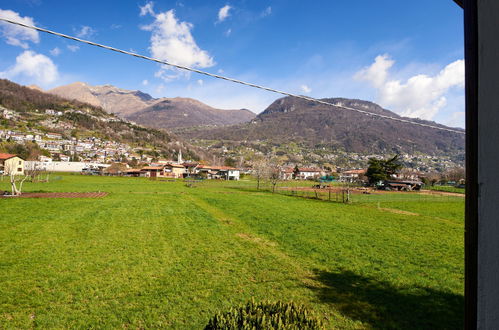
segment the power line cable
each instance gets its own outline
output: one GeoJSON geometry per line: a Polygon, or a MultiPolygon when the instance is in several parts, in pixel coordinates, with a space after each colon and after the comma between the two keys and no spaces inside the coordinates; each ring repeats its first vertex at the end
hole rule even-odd
{"type": "Polygon", "coordinates": [[[87,44],[120,53],[155,62],[161,64],[216,78],[251,87],[301,99],[339,108],[371,116],[396,121],[429,128],[461,134],[465,134],[464,131],[417,122],[401,118],[397,118],[389,116],[349,107],[342,105],[333,103],[310,97],[295,94],[243,81],[236,79],[215,74],[185,66],[176,64],[128,51],[123,50],[109,46],[82,39],[42,28],[33,26],[3,18],[0,18],[0,21],[47,33],[68,39],[87,44]]]}

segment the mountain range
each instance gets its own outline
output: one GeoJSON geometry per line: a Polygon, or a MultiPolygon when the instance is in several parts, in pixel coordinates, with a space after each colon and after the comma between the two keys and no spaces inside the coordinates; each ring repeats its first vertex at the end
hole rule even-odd
{"type": "Polygon", "coordinates": [[[215,126],[236,124],[248,121],[255,117],[254,113],[246,109],[236,110],[223,110],[213,108],[196,100],[188,98],[163,98],[155,99],[148,94],[137,90],[126,90],[110,85],[93,86],[80,82],[70,84],[52,89],[46,92],[68,99],[73,99],[93,105],[101,107],[110,113],[114,113],[120,117],[129,119],[141,124],[147,125],[156,128],[173,128],[199,126],[215,126]]]}
{"type": "Polygon", "coordinates": [[[12,118],[5,118],[0,121],[0,128],[27,133],[32,132],[49,132],[58,133],[66,137],[96,137],[104,140],[125,143],[136,149],[152,154],[156,154],[172,159],[180,148],[185,156],[194,159],[210,157],[205,152],[185,142],[169,132],[162,130],[140,126],[106,112],[101,107],[77,100],[70,100],[44,92],[34,86],[25,87],[4,79],[0,79],[0,119],[4,109],[16,113],[12,118]],[[48,110],[59,113],[57,115],[47,114],[48,110]]]}
{"type": "Polygon", "coordinates": [[[337,105],[331,106],[292,97],[285,97],[275,101],[265,110],[250,122],[226,127],[206,128],[199,128],[181,131],[176,133],[185,138],[195,139],[235,141],[264,141],[279,145],[291,142],[310,148],[324,148],[328,150],[338,149],[343,151],[361,153],[408,153],[412,154],[416,152],[435,155],[464,153],[464,134],[457,133],[430,128],[368,115],[342,108],[344,106],[396,118],[401,118],[415,122],[446,128],[446,126],[432,122],[416,119],[404,118],[371,102],[359,100],[339,98],[327,98],[322,100],[337,105]]]}
{"type": "Polygon", "coordinates": [[[74,83],[69,85],[58,87],[47,92],[102,107],[106,111],[150,127],[169,129],[187,140],[212,140],[280,144],[295,143],[307,148],[319,148],[359,153],[420,153],[433,155],[464,154],[464,134],[434,129],[367,115],[345,109],[340,106],[345,106],[369,112],[445,128],[445,126],[433,122],[416,119],[405,118],[374,103],[368,101],[340,98],[328,98],[322,99],[337,106],[332,106],[292,97],[279,98],[258,115],[248,110],[223,110],[213,108],[199,101],[188,98],[162,98],[156,99],[140,91],[125,90],[109,85],[93,86],[83,83],[74,83]]]}

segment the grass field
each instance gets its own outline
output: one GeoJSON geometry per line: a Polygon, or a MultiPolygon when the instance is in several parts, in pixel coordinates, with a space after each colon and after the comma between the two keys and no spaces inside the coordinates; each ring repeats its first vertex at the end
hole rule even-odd
{"type": "MultiPolygon", "coordinates": [[[[164,182],[135,178],[93,177],[63,174],[48,183],[25,184],[25,191],[75,192],[106,191],[110,195],[97,199],[0,199],[0,328],[129,328],[202,328],[215,312],[247,301],[252,298],[291,301],[305,304],[323,318],[329,328],[348,329],[381,328],[412,328],[451,329],[463,327],[464,290],[463,197],[422,200],[406,196],[404,200],[382,199],[347,205],[257,191],[245,183],[206,182],[187,188],[183,182],[164,182]]],[[[0,182],[0,189],[8,189],[6,182],[0,182]]]]}
{"type": "Polygon", "coordinates": [[[453,186],[428,186],[427,188],[431,190],[448,192],[465,194],[465,188],[461,188],[453,186]]]}

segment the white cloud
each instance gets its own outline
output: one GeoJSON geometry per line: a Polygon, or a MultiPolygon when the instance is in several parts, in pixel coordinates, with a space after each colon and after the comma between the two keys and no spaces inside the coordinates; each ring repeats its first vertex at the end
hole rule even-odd
{"type": "Polygon", "coordinates": [[[140,6],[140,16],[144,16],[148,14],[154,16],[155,14],[153,10],[154,3],[152,1],[148,1],[144,6],[140,6]]]}
{"type": "Polygon", "coordinates": [[[44,86],[54,83],[59,77],[57,66],[54,64],[50,58],[42,54],[38,54],[32,51],[28,50],[17,56],[15,65],[8,69],[4,72],[0,72],[0,76],[6,78],[11,79],[15,77],[20,77],[29,78],[31,83],[35,83],[44,86]]]}
{"type": "Polygon", "coordinates": [[[149,84],[148,80],[144,79],[142,82],[143,87],[144,86],[147,86],[149,84]]]}
{"type": "Polygon", "coordinates": [[[51,51],[50,49],[50,53],[52,56],[56,56],[60,55],[61,51],[58,47],[53,48],[51,51]]]}
{"type": "Polygon", "coordinates": [[[226,30],[225,34],[227,37],[231,35],[232,31],[232,29],[230,28],[227,30],[226,30]]]}
{"type": "MultiPolygon", "coordinates": [[[[19,26],[4,22],[0,22],[0,31],[3,38],[5,38],[6,43],[15,46],[21,47],[25,49],[29,48],[27,41],[30,41],[35,43],[39,43],[39,35],[37,31],[29,29],[19,26]]],[[[35,24],[32,18],[27,16],[21,17],[18,13],[11,10],[4,10],[0,9],[0,17],[13,21],[19,22],[28,25],[34,26],[35,24]]]]}
{"type": "Polygon", "coordinates": [[[91,38],[96,32],[97,31],[88,26],[83,26],[78,30],[76,32],[76,36],[80,38],[91,38]]]}
{"type": "Polygon", "coordinates": [[[260,15],[260,17],[265,17],[271,15],[272,11],[272,10],[271,6],[268,6],[260,15]]]}
{"type": "Polygon", "coordinates": [[[218,21],[216,22],[221,22],[228,18],[230,15],[230,13],[229,12],[232,7],[229,5],[225,5],[225,6],[219,9],[218,16],[218,21]]]}
{"type": "Polygon", "coordinates": [[[109,27],[114,30],[122,28],[122,25],[118,24],[113,24],[109,27]]]}
{"type": "Polygon", "coordinates": [[[375,88],[381,88],[386,81],[388,74],[388,70],[393,66],[394,62],[387,54],[383,55],[379,55],[376,57],[374,62],[371,66],[367,67],[356,73],[355,77],[356,79],[369,81],[375,88]]]}
{"type": "Polygon", "coordinates": [[[404,82],[396,79],[390,79],[390,74],[389,70],[395,62],[386,54],[377,56],[372,65],[363,69],[355,74],[354,79],[369,81],[377,91],[377,101],[383,106],[393,110],[404,116],[411,117],[416,117],[429,120],[433,119],[442,108],[446,106],[447,102],[446,94],[453,87],[464,88],[464,60],[458,60],[449,64],[437,74],[433,76],[423,74],[419,74],[411,77],[404,82]]]}
{"type": "Polygon", "coordinates": [[[202,79],[198,79],[197,82],[197,83],[199,86],[203,86],[204,82],[202,79]]]}
{"type": "MultiPolygon", "coordinates": [[[[150,50],[152,57],[172,63],[184,66],[204,68],[213,66],[215,62],[208,52],[199,48],[190,32],[193,27],[191,23],[179,21],[175,16],[174,10],[170,10],[166,12],[154,15],[155,20],[152,24],[141,27],[144,30],[152,32],[150,50]]],[[[168,81],[179,77],[186,74],[177,70],[173,70],[167,66],[163,66],[161,70],[154,75],[168,81]]]]}
{"type": "Polygon", "coordinates": [[[303,84],[303,85],[300,86],[300,89],[306,94],[310,93],[313,90],[308,86],[303,84]]]}
{"type": "Polygon", "coordinates": [[[67,45],[68,50],[72,51],[70,52],[75,52],[79,50],[81,48],[77,45],[67,45]]]}

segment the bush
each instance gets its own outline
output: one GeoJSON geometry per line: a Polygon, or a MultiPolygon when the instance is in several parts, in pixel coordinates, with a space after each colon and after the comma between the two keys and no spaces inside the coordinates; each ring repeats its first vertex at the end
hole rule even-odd
{"type": "Polygon", "coordinates": [[[205,330],[228,329],[277,329],[281,330],[290,329],[324,329],[319,319],[309,311],[302,305],[297,305],[293,303],[273,302],[265,302],[255,303],[253,300],[245,305],[234,308],[225,313],[218,312],[206,325],[205,330]]]}

